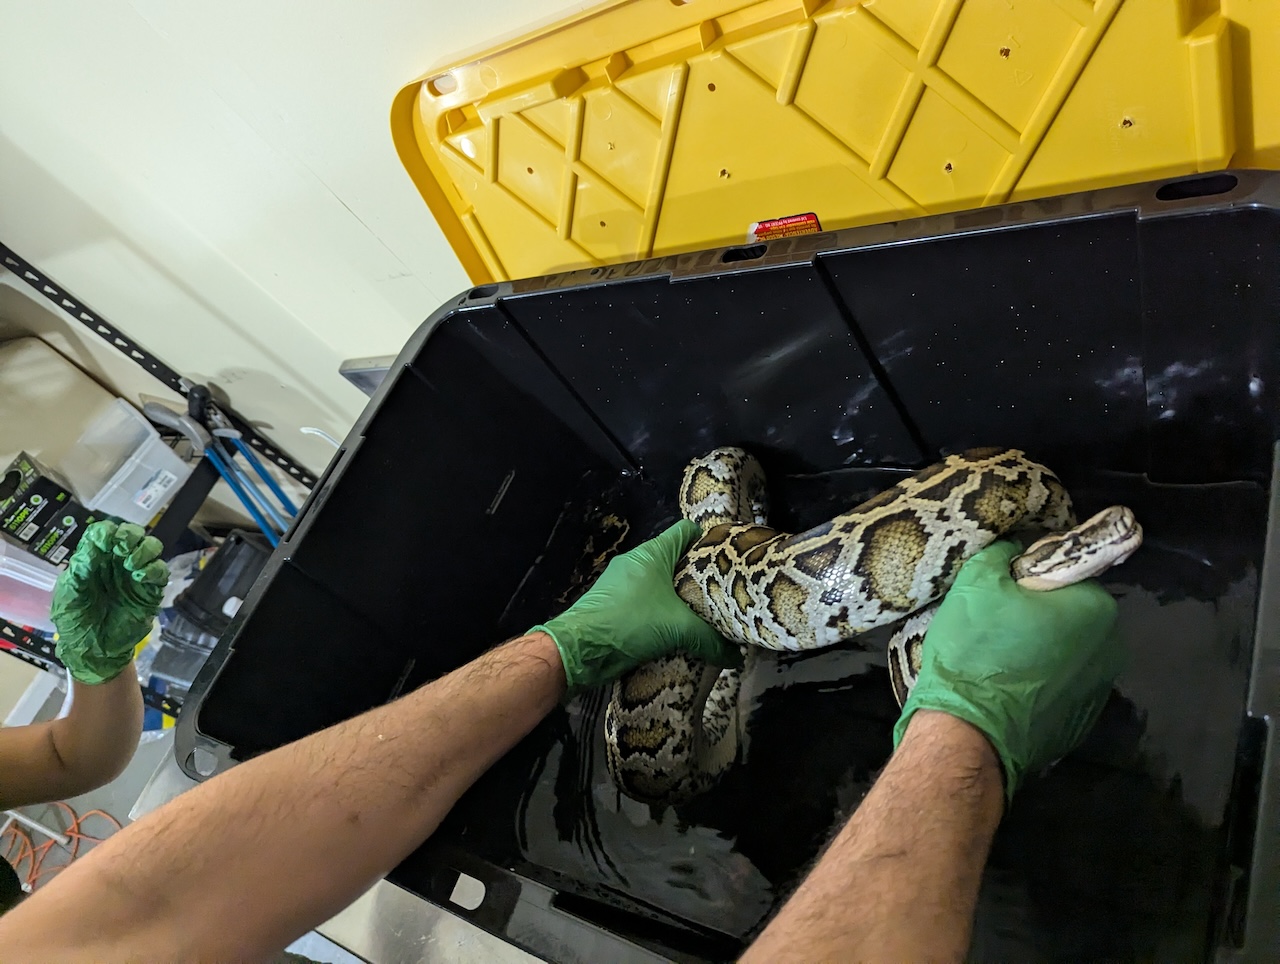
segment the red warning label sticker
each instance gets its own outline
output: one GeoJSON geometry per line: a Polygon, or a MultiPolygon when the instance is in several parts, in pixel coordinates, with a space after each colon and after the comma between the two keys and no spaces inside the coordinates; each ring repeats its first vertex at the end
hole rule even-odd
{"type": "Polygon", "coordinates": [[[769,241],[777,239],[817,233],[822,230],[819,220],[814,212],[751,223],[747,235],[747,242],[769,241]]]}

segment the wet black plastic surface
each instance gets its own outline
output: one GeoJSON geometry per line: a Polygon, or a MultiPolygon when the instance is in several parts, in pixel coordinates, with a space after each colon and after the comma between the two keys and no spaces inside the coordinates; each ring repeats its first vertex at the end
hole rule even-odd
{"type": "Polygon", "coordinates": [[[1120,600],[1121,628],[1130,659],[1100,723],[1086,744],[1021,793],[998,835],[985,879],[974,941],[976,960],[1194,960],[1207,958],[1222,938],[1231,873],[1225,849],[1251,657],[1268,493],[1253,483],[1193,486],[1167,486],[1113,478],[1094,488],[1075,487],[1086,509],[1120,501],[1135,508],[1148,534],[1142,550],[1103,580],[1120,600]]]}
{"type": "Polygon", "coordinates": [[[774,269],[721,278],[698,278],[672,283],[662,278],[505,300],[502,306],[581,395],[585,403],[658,485],[676,485],[690,454],[730,443],[744,445],[781,471],[813,471],[837,465],[916,465],[922,457],[899,413],[895,411],[822,279],[807,266],[799,269],[774,269]]]}
{"type": "Polygon", "coordinates": [[[828,271],[931,451],[952,452],[989,444],[992,438],[1014,447],[1039,448],[1050,466],[1083,457],[1114,469],[1142,470],[1146,454],[1136,442],[1144,437],[1147,415],[1143,381],[1142,290],[1136,220],[1126,212],[1069,223],[962,235],[930,244],[879,247],[820,257],[819,264],[828,271]]]}
{"type": "MultiPolygon", "coordinates": [[[[1131,659],[1097,730],[1083,747],[1027,786],[1002,827],[988,868],[974,938],[975,960],[1199,959],[1214,945],[1227,897],[1223,852],[1249,666],[1267,495],[1257,484],[1156,486],[1129,475],[1110,475],[1076,484],[1082,513],[1119,500],[1133,507],[1148,529],[1147,545],[1105,581],[1120,599],[1122,631],[1131,659]]],[[[582,698],[551,718],[518,759],[510,757],[455,810],[449,831],[483,857],[580,898],[574,910],[620,924],[608,910],[622,907],[640,918],[694,925],[667,935],[669,946],[690,951],[709,943],[723,956],[732,956],[794,887],[833,829],[855,808],[889,755],[896,715],[882,656],[885,632],[867,638],[868,652],[853,646],[802,656],[760,655],[745,680],[751,711],[744,759],[712,794],[679,809],[652,810],[620,796],[605,770],[600,694],[582,698]]],[[[773,493],[788,528],[808,526],[896,479],[899,474],[860,471],[779,480],[773,493]]],[[[626,918],[634,938],[645,935],[646,927],[626,918]]],[[[396,877],[411,885],[414,874],[406,867],[396,877]]]]}
{"type": "MultiPolygon", "coordinates": [[[[942,452],[977,444],[1020,445],[1061,473],[1084,513],[1114,501],[1131,505],[1148,532],[1145,548],[1106,580],[1117,594],[1132,659],[1094,737],[1022,793],[999,833],[985,882],[972,954],[976,960],[1201,959],[1239,943],[1265,723],[1244,720],[1271,479],[1280,282],[1280,180],[1245,174],[1230,197],[1155,204],[1156,185],[981,212],[983,227],[955,215],[931,237],[920,221],[843,233],[793,256],[786,243],[710,274],[714,253],[623,269],[603,284],[584,273],[493,290],[438,314],[436,329],[415,336],[195,685],[179,731],[180,763],[192,745],[208,747],[224,765],[344,718],[453,667],[568,604],[612,552],[634,544],[673,520],[679,466],[714,445],[743,444],[759,453],[774,490],[773,523],[790,530],[817,523],[942,452]],[[296,703],[270,703],[287,672],[296,703]]],[[[474,786],[432,841],[401,865],[392,880],[441,901],[463,863],[499,896],[466,916],[543,954],[580,919],[682,960],[731,957],[793,886],[832,829],[859,801],[888,755],[894,718],[880,637],[802,657],[759,656],[746,679],[751,715],[746,756],[714,792],[677,811],[657,812],[619,797],[604,771],[600,693],[560,709],[474,786]],[[536,912],[522,894],[550,895],[536,912]]]]}
{"type": "Polygon", "coordinates": [[[1272,209],[1242,208],[1210,220],[1206,216],[1142,222],[1140,242],[1161,254],[1143,261],[1144,359],[1150,415],[1151,463],[1169,480],[1228,479],[1247,468],[1257,473],[1269,464],[1277,406],[1280,293],[1280,220],[1272,209]]]}

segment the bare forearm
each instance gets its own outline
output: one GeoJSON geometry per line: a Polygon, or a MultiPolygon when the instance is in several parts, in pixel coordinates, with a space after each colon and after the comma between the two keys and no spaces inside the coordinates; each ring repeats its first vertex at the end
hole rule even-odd
{"type": "Polygon", "coordinates": [[[981,873],[1003,808],[1003,791],[998,760],[985,738],[966,723],[940,713],[920,712],[914,717],[900,747],[869,794],[802,885],[743,957],[743,961],[882,960],[961,960],[967,951],[981,873]]]}
{"type": "Polygon", "coordinates": [[[132,758],[137,747],[142,725],[143,707],[140,689],[131,663],[115,679],[94,686],[73,681],[74,694],[70,713],[64,718],[53,722],[52,738],[56,752],[68,771],[79,778],[80,787],[69,787],[63,796],[75,795],[109,782],[121,772],[132,758]]]}
{"type": "Polygon", "coordinates": [[[516,640],[404,698],[248,762],[190,792],[113,837],[22,907],[0,920],[0,957],[13,960],[27,946],[15,943],[34,933],[47,953],[51,933],[85,959],[133,957],[248,959],[269,953],[341,909],[396,864],[433,831],[463,791],[553,708],[565,689],[565,675],[553,642],[542,633],[516,640]],[[57,908],[84,907],[71,922],[57,908]]]}
{"type": "Polygon", "coordinates": [[[141,729],[143,709],[139,687],[130,664],[120,675],[105,683],[90,685],[74,682],[74,697],[69,715],[53,721],[0,730],[0,804],[7,808],[77,796],[110,782],[124,769],[136,750],[141,729]]]}

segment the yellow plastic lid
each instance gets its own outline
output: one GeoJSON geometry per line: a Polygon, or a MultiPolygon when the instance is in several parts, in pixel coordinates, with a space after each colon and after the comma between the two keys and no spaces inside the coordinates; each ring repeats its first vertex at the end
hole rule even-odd
{"type": "Polygon", "coordinates": [[[762,0],[632,0],[610,3],[461,62],[439,68],[400,90],[392,109],[392,132],[400,157],[474,282],[480,283],[731,244],[762,236],[831,229],[1232,166],[1280,168],[1280,3],[1239,0],[762,0]]]}

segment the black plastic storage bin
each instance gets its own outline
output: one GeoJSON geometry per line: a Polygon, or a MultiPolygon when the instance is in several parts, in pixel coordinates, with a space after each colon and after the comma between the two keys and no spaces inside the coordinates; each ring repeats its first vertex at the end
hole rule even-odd
{"type": "MultiPolygon", "coordinates": [[[[755,451],[769,473],[778,527],[812,525],[944,453],[984,445],[1019,446],[1063,475],[1083,513],[1114,501],[1132,505],[1148,534],[1141,553],[1105,577],[1118,599],[1131,660],[1088,743],[1025,787],[1000,829],[986,874],[971,955],[976,960],[1280,959],[1277,737],[1268,717],[1280,707],[1280,548],[1268,525],[1275,517],[1280,267],[1280,174],[1238,172],[1077,195],[476,288],[438,311],[411,339],[197,681],[178,730],[179,761],[191,776],[206,775],[393,698],[553,614],[589,584],[598,557],[645,539],[674,518],[678,475],[688,458],[727,443],[755,451]]],[[[618,796],[604,767],[600,692],[559,709],[466,794],[437,834],[392,874],[393,882],[445,905],[459,870],[487,884],[478,910],[449,909],[534,952],[557,958],[584,927],[613,935],[612,960],[643,947],[682,960],[731,958],[792,889],[833,828],[855,807],[889,754],[894,709],[878,636],[862,645],[765,660],[744,686],[752,705],[743,760],[712,793],[677,810],[655,811],[618,796]]]]}

